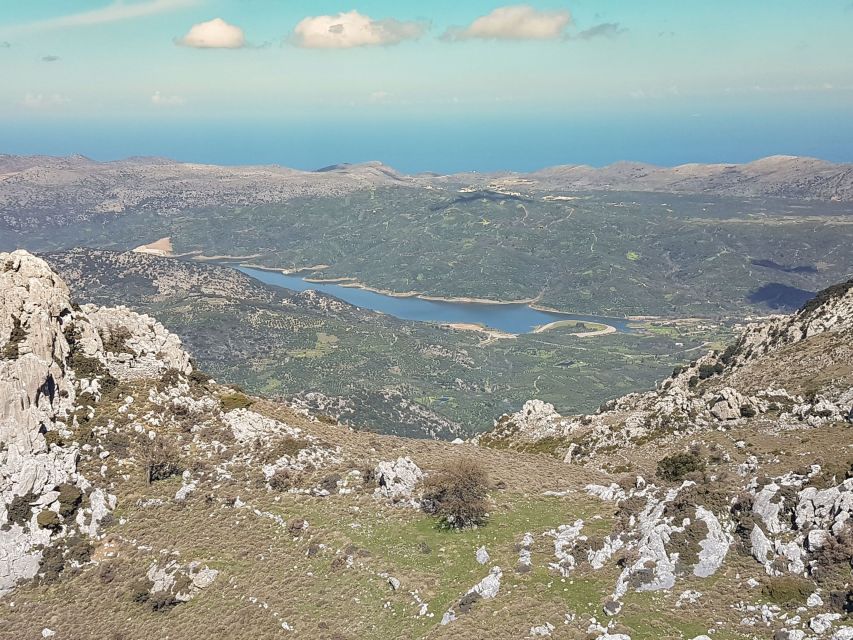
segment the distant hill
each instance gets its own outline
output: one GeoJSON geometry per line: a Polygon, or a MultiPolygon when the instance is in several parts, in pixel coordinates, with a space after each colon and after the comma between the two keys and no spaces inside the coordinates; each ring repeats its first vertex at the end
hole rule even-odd
{"type": "Polygon", "coordinates": [[[65,157],[0,155],[0,208],[7,223],[13,222],[8,213],[17,210],[37,219],[39,211],[60,212],[57,223],[71,222],[101,214],[114,214],[141,209],[166,211],[196,207],[260,205],[281,202],[300,197],[339,196],[358,190],[387,186],[432,188],[493,184],[524,192],[634,191],[748,197],[769,197],[846,202],[853,202],[853,165],[791,156],[776,156],[745,164],[690,164],[669,168],[639,163],[621,162],[602,168],[579,165],[558,166],[530,173],[502,173],[406,176],[379,162],[331,165],[312,172],[267,165],[232,167],[179,162],[161,158],[132,158],[111,162],[97,162],[79,155],[65,157]]]}

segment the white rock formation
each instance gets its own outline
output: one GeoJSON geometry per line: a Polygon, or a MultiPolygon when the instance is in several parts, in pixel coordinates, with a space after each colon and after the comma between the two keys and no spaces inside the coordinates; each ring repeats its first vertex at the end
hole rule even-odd
{"type": "Polygon", "coordinates": [[[18,581],[35,577],[43,548],[66,535],[73,526],[86,535],[97,537],[100,523],[115,506],[115,498],[77,474],[78,447],[64,438],[58,444],[56,435],[70,436],[79,400],[84,397],[91,413],[97,402],[108,374],[123,379],[157,376],[170,367],[188,374],[191,370],[190,359],[178,339],[153,320],[124,308],[73,307],[67,287],[45,262],[24,251],[0,254],[0,493],[2,500],[0,515],[0,595],[9,592],[18,581]],[[88,494],[74,519],[62,520],[54,532],[37,524],[38,512],[48,508],[59,514],[57,486],[65,484],[75,485],[88,494]],[[102,336],[111,336],[111,331],[119,331],[133,353],[116,354],[105,351],[102,336]],[[81,360],[105,366],[104,374],[92,376],[91,366],[83,376],[74,370],[81,360]],[[15,521],[11,523],[9,509],[17,498],[15,521]]]}
{"type": "Polygon", "coordinates": [[[393,461],[383,461],[378,464],[375,471],[377,484],[378,485],[374,492],[375,497],[390,499],[395,502],[407,502],[417,507],[417,502],[414,497],[415,488],[423,478],[423,471],[408,457],[401,457],[393,461]]]}

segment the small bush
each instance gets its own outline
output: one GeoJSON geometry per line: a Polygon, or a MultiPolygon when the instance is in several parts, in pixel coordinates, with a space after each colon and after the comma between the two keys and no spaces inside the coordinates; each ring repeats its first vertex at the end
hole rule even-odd
{"type": "Polygon", "coordinates": [[[65,518],[73,517],[82,502],[83,493],[77,486],[66,483],[58,486],[59,495],[58,500],[60,504],[60,508],[59,513],[65,518]]]}
{"type": "Polygon", "coordinates": [[[65,561],[63,555],[63,551],[59,546],[51,545],[44,549],[42,553],[42,557],[39,563],[39,582],[49,584],[58,581],[65,568],[65,561]]]}
{"type": "Polygon", "coordinates": [[[127,342],[132,336],[130,330],[126,327],[122,325],[113,325],[106,332],[102,331],[100,333],[103,345],[106,351],[114,353],[125,353],[132,354],[133,350],[127,346],[127,342]]]}
{"type": "Polygon", "coordinates": [[[13,317],[12,319],[13,325],[8,342],[4,345],[2,353],[2,357],[9,360],[13,360],[19,358],[19,346],[26,338],[26,332],[23,328],[19,317],[13,317]]]}
{"type": "Polygon", "coordinates": [[[295,476],[291,472],[283,468],[279,468],[269,480],[268,483],[271,489],[278,492],[284,492],[291,488],[295,485],[295,476]]]}
{"type": "Polygon", "coordinates": [[[157,389],[162,392],[167,390],[167,389],[175,387],[181,383],[183,379],[182,373],[174,368],[170,368],[162,373],[156,384],[157,389]]]}
{"type": "Polygon", "coordinates": [[[145,476],[148,483],[166,479],[183,473],[184,468],[181,462],[180,454],[175,446],[161,438],[156,438],[143,446],[143,455],[145,476]]]}
{"type": "Polygon", "coordinates": [[[486,521],[488,504],[487,493],[489,483],[487,474],[480,464],[471,458],[461,458],[446,464],[424,481],[423,486],[422,506],[424,511],[439,518],[442,525],[450,528],[461,529],[482,524],[486,521]]]}
{"type": "Polygon", "coordinates": [[[709,364],[701,364],[699,368],[698,372],[700,380],[704,380],[709,378],[713,376],[716,372],[714,366],[709,364]]]}
{"type": "Polygon", "coordinates": [[[70,365],[75,374],[78,378],[97,379],[102,397],[110,396],[115,392],[119,385],[119,381],[111,374],[99,359],[86,356],[73,349],[70,361],[70,365]]]}
{"type": "Polygon", "coordinates": [[[51,510],[47,509],[40,512],[37,516],[37,522],[38,526],[55,532],[61,529],[62,525],[59,515],[51,510]]]}
{"type": "Polygon", "coordinates": [[[702,472],[705,467],[705,463],[699,455],[692,453],[681,453],[666,457],[659,461],[657,468],[657,476],[664,480],[676,482],[682,480],[686,475],[696,472],[702,472]]]}
{"type": "Polygon", "coordinates": [[[853,525],[847,525],[837,537],[830,535],[823,545],[815,551],[814,556],[815,561],[812,570],[812,575],[820,582],[829,582],[835,580],[842,582],[850,582],[853,566],[853,525]]]}
{"type": "Polygon", "coordinates": [[[238,409],[247,409],[252,406],[253,400],[241,393],[235,393],[220,396],[220,403],[223,411],[226,412],[238,409]]]}
{"type": "Polygon", "coordinates": [[[814,591],[815,586],[811,581],[802,578],[787,576],[768,579],[762,587],[762,593],[769,600],[774,603],[782,605],[795,606],[804,604],[809,595],[814,591]]]}
{"type": "Polygon", "coordinates": [[[334,473],[324,477],[320,482],[319,485],[321,489],[327,491],[332,494],[337,492],[337,484],[341,479],[340,474],[334,473]]]}
{"type": "Polygon", "coordinates": [[[204,386],[211,381],[212,377],[196,368],[194,364],[193,371],[189,374],[189,379],[190,383],[196,385],[200,386],[204,386]]]}
{"type": "Polygon", "coordinates": [[[37,500],[38,496],[32,493],[29,493],[23,496],[15,496],[7,507],[7,518],[9,523],[18,524],[24,528],[30,520],[32,513],[31,503],[37,500]]]}

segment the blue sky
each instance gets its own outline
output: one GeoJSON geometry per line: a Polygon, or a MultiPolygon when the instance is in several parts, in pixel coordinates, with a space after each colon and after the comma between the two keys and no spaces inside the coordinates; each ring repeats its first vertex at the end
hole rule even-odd
{"type": "Polygon", "coordinates": [[[716,2],[607,0],[539,1],[524,5],[487,1],[413,3],[367,0],[297,2],[278,0],[85,0],[0,3],[0,153],[80,153],[104,159],[143,154],[166,155],[186,160],[230,163],[273,162],[307,168],[335,162],[380,159],[405,170],[524,169],[559,163],[605,164],[622,158],[672,164],[691,161],[743,161],[775,153],[811,155],[853,162],[853,0],[720,0],[716,2]]]}

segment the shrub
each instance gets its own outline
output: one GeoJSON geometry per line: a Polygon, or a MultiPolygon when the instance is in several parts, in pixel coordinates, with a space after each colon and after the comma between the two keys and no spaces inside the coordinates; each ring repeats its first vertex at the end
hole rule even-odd
{"type": "Polygon", "coordinates": [[[143,445],[143,456],[146,481],[150,484],[183,473],[184,468],[181,462],[180,455],[176,447],[160,438],[156,438],[143,445]]]}
{"type": "Polygon", "coordinates": [[[24,528],[30,520],[32,513],[31,503],[37,500],[38,496],[32,493],[29,493],[23,496],[15,496],[7,506],[7,518],[9,523],[18,524],[24,528]]]}
{"type": "Polygon", "coordinates": [[[6,359],[13,360],[19,358],[19,345],[26,339],[26,332],[23,328],[19,317],[13,317],[12,320],[13,324],[9,339],[5,345],[2,352],[2,357],[6,359]]]}
{"type": "Polygon", "coordinates": [[[58,581],[65,568],[65,562],[62,549],[58,546],[52,545],[44,549],[42,553],[42,557],[39,563],[39,567],[38,572],[41,583],[49,584],[58,581]]]}
{"type": "Polygon", "coordinates": [[[471,458],[460,458],[446,464],[424,481],[423,488],[422,506],[424,511],[438,517],[443,526],[460,529],[482,524],[486,521],[488,504],[487,500],[488,476],[480,464],[471,458]]]}
{"type": "Polygon", "coordinates": [[[62,526],[59,515],[55,512],[46,508],[37,514],[37,523],[39,527],[47,529],[54,532],[60,530],[62,526]]]}
{"type": "Polygon", "coordinates": [[[657,476],[668,481],[680,481],[687,475],[691,473],[704,471],[705,463],[699,455],[692,453],[681,453],[668,456],[660,460],[657,466],[657,476]]]}
{"type": "Polygon", "coordinates": [[[253,404],[253,400],[241,393],[234,393],[220,396],[220,403],[223,411],[226,412],[237,409],[248,409],[253,404]]]}
{"type": "Polygon", "coordinates": [[[802,578],[790,576],[769,578],[762,588],[762,593],[767,599],[776,604],[792,606],[800,605],[804,604],[809,595],[814,591],[815,585],[809,580],[802,578]]]}
{"type": "Polygon", "coordinates": [[[192,384],[202,386],[206,385],[212,378],[211,376],[199,370],[193,365],[193,370],[189,376],[189,380],[192,384]]]}
{"type": "Polygon", "coordinates": [[[133,336],[128,328],[122,325],[113,325],[105,332],[103,331],[99,332],[104,347],[106,351],[114,353],[134,353],[127,345],[127,341],[133,336]]]}
{"type": "Polygon", "coordinates": [[[715,367],[709,364],[701,364],[698,371],[700,380],[704,380],[709,378],[713,376],[716,372],[715,367]]]}
{"type": "Polygon", "coordinates": [[[340,474],[334,473],[326,476],[320,481],[319,485],[320,489],[324,490],[332,494],[337,493],[337,484],[341,479],[340,474]]]}
{"type": "Polygon", "coordinates": [[[821,547],[815,551],[812,569],[812,575],[820,582],[828,582],[836,579],[841,582],[848,582],[851,577],[851,570],[853,570],[853,525],[848,525],[836,536],[830,535],[821,547]]]}
{"type": "Polygon", "coordinates": [[[115,392],[119,385],[119,381],[111,374],[99,359],[86,356],[73,349],[69,364],[78,378],[97,379],[98,381],[102,397],[110,396],[115,392]]]}
{"type": "Polygon", "coordinates": [[[58,500],[60,504],[60,508],[59,513],[65,518],[73,517],[82,502],[83,493],[77,486],[66,483],[58,486],[57,489],[59,492],[58,500]]]}

